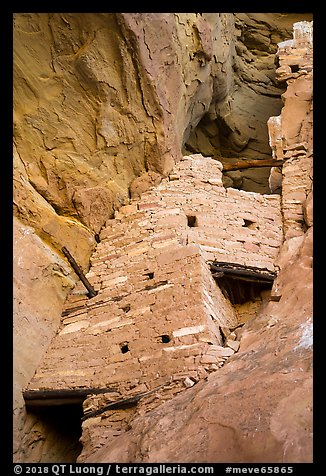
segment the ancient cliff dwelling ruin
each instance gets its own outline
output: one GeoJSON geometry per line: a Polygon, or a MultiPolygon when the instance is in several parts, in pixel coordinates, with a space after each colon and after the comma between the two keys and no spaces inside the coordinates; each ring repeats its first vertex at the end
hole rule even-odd
{"type": "Polygon", "coordinates": [[[18,14],[14,14],[14,301],[14,462],[211,462],[312,462],[312,158],[313,154],[312,107],[312,14],[206,13],[18,14]]]}

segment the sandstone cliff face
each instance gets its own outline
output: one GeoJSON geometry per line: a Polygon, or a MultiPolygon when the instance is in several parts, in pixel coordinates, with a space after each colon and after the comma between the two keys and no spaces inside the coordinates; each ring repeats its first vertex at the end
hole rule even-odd
{"type": "Polygon", "coordinates": [[[232,50],[229,45],[233,42],[233,17],[226,14],[215,14],[204,18],[195,14],[37,14],[16,15],[14,44],[15,50],[15,142],[17,149],[17,191],[15,201],[16,213],[21,219],[34,227],[42,238],[56,247],[65,244],[70,245],[79,260],[85,265],[93,244],[92,237],[119,206],[128,200],[130,183],[145,171],[165,174],[180,157],[180,151],[185,131],[197,124],[210,105],[214,91],[214,81],[218,83],[218,95],[223,100],[228,90],[224,85],[231,78],[232,50]],[[223,64],[230,74],[220,71],[223,64]],[[88,248],[88,253],[80,245],[88,248]]]}
{"type": "MultiPolygon", "coordinates": [[[[266,124],[268,117],[279,114],[282,104],[279,95],[285,91],[285,83],[275,81],[274,55],[279,41],[291,38],[293,21],[310,19],[310,15],[272,14],[76,14],[16,14],[14,29],[14,201],[16,238],[14,243],[15,303],[15,425],[15,460],[46,461],[48,450],[40,449],[44,432],[39,421],[25,413],[21,392],[33,375],[59,325],[63,301],[76,279],[60,253],[60,248],[66,245],[84,270],[88,268],[90,256],[96,245],[95,236],[121,206],[159,182],[182,156],[182,151],[189,150],[223,158],[250,157],[263,158],[270,154],[266,124]]],[[[306,229],[312,225],[310,182],[304,186],[305,200],[300,196],[294,223],[301,222],[298,241],[289,242],[288,254],[295,247],[303,262],[307,247],[306,229]]],[[[246,190],[266,191],[268,169],[228,177],[234,187],[236,179],[246,190]]],[[[289,448],[294,425],[278,429],[287,405],[284,400],[273,417],[273,428],[289,448]]],[[[185,460],[187,450],[180,445],[181,457],[172,449],[167,448],[166,459],[185,460]]],[[[141,444],[137,450],[128,450],[125,457],[145,460],[141,444]]],[[[307,333],[296,320],[293,324],[299,344],[301,332],[307,333]]],[[[136,427],[126,437],[127,449],[137,434],[136,427]]],[[[309,459],[307,445],[302,441],[301,460],[309,459]]],[[[295,97],[304,88],[297,86],[288,95],[295,97]]],[[[110,454],[104,450],[98,459],[110,458],[110,454]]],[[[149,459],[164,457],[155,450],[149,459]]],[[[297,130],[288,134],[299,142],[297,130]]],[[[302,105],[306,107],[310,100],[302,97],[302,105]]],[[[155,424],[159,410],[150,417],[155,424]]],[[[287,196],[290,206],[297,197],[287,196]]],[[[302,129],[309,131],[309,120],[302,129]]],[[[306,352],[305,343],[298,352],[306,352]]],[[[175,404],[170,401],[171,415],[175,404]]]]}
{"type": "Polygon", "coordinates": [[[32,377],[59,325],[62,303],[67,293],[71,288],[73,283],[67,263],[42,242],[31,227],[24,226],[18,220],[14,218],[14,268],[14,338],[13,342],[14,348],[14,426],[14,452],[21,451],[21,445],[25,445],[25,438],[30,443],[37,432],[37,424],[33,419],[27,418],[22,393],[22,389],[32,377]]]}

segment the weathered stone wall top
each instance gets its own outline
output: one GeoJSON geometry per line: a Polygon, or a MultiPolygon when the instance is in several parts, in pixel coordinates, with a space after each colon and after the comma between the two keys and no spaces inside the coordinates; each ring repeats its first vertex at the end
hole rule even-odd
{"type": "MultiPolygon", "coordinates": [[[[200,247],[206,261],[215,260],[231,262],[274,270],[273,262],[278,252],[278,247],[282,241],[282,220],[280,210],[280,197],[276,195],[262,195],[257,193],[238,190],[232,188],[224,189],[222,182],[222,164],[212,159],[203,157],[200,154],[186,157],[176,165],[172,174],[159,185],[149,192],[142,195],[141,201],[134,204],[138,211],[148,210],[145,222],[151,225],[156,233],[160,230],[170,230],[181,245],[188,243],[197,243],[200,247]]],[[[123,213],[130,211],[130,207],[123,207],[116,216],[118,220],[122,219],[123,213]]]]}
{"type": "Polygon", "coordinates": [[[110,268],[118,265],[126,259],[138,254],[148,258],[159,249],[163,250],[172,245],[183,246],[193,243],[198,244],[205,260],[219,260],[274,270],[273,264],[278,252],[278,248],[282,241],[282,219],[280,209],[280,197],[276,195],[266,195],[238,190],[232,188],[224,189],[222,182],[222,164],[212,159],[203,157],[199,154],[187,157],[175,166],[173,173],[152,190],[143,194],[141,199],[121,208],[115,215],[115,219],[109,221],[107,226],[101,233],[102,242],[98,247],[91,260],[92,265],[96,264],[99,257],[110,261],[110,268]],[[105,253],[101,254],[104,240],[106,244],[105,253]],[[108,258],[107,251],[111,253],[108,258]]]}
{"type": "Polygon", "coordinates": [[[298,46],[304,45],[310,48],[314,47],[313,46],[313,22],[301,21],[303,22],[297,22],[293,24],[293,29],[294,41],[295,47],[300,47],[298,46]]]}
{"type": "Polygon", "coordinates": [[[279,80],[286,80],[290,77],[298,77],[302,72],[306,73],[312,71],[313,65],[313,22],[298,22],[293,24],[293,39],[282,42],[278,44],[278,49],[277,56],[279,63],[279,67],[276,71],[276,74],[279,80]]]}

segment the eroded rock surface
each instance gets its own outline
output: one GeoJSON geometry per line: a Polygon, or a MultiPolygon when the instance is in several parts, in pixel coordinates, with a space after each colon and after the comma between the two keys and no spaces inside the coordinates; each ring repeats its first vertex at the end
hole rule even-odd
{"type": "MultiPolygon", "coordinates": [[[[165,175],[181,156],[181,147],[186,130],[196,125],[211,103],[217,81],[221,99],[226,95],[219,83],[231,80],[232,52],[229,45],[233,37],[233,17],[229,14],[214,14],[203,17],[199,14],[75,14],[16,14],[14,36],[15,111],[14,120],[17,167],[15,204],[16,214],[26,223],[34,226],[40,236],[57,247],[68,241],[67,224],[62,217],[74,220],[74,236],[70,239],[84,243],[88,241],[82,224],[94,235],[120,205],[127,202],[130,183],[147,170],[165,175]],[[48,224],[46,211],[42,207],[44,200],[53,208],[55,224],[48,224]],[[227,61],[227,71],[221,71],[221,66],[227,61]],[[90,213],[96,216],[96,222],[90,219],[90,213]],[[94,204],[94,210],[90,211],[88,203],[94,204]]],[[[76,249],[77,258],[83,261],[87,253],[76,249]]]]}
{"type": "MultiPolygon", "coordinates": [[[[296,14],[236,13],[234,17],[234,34],[230,44],[230,49],[234,51],[233,61],[220,66],[224,70],[231,66],[232,70],[230,74],[228,69],[228,81],[224,82],[224,97],[217,96],[212,102],[207,113],[203,116],[197,128],[193,129],[190,137],[186,139],[185,149],[194,152],[200,152],[207,156],[213,156],[225,163],[233,163],[240,158],[247,159],[266,159],[272,155],[268,143],[268,132],[266,124],[269,117],[279,114],[282,107],[281,94],[285,92],[285,82],[279,82],[275,73],[275,55],[277,51],[277,43],[292,38],[292,24],[298,20],[296,14]]],[[[245,170],[225,173],[225,185],[249,191],[268,193],[268,184],[269,168],[256,168],[245,170]]],[[[300,21],[312,19],[308,14],[300,16],[300,21]]]]}
{"type": "Polygon", "coordinates": [[[36,368],[43,358],[48,346],[55,334],[60,323],[60,317],[63,301],[68,292],[73,288],[74,282],[69,275],[70,271],[66,262],[49,249],[35,233],[33,229],[22,224],[15,217],[14,222],[14,253],[13,260],[14,282],[14,301],[13,305],[14,317],[13,321],[14,341],[14,391],[14,453],[19,452],[24,460],[24,446],[33,452],[29,461],[38,460],[39,456],[37,449],[40,442],[43,447],[40,429],[42,425],[26,413],[22,392],[32,377],[36,368]]]}

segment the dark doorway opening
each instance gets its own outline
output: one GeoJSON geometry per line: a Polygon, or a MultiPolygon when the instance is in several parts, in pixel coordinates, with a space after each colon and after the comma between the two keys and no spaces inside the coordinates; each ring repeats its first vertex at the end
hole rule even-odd
{"type": "Polygon", "coordinates": [[[262,269],[254,267],[241,265],[236,263],[214,262],[210,264],[212,275],[220,288],[224,296],[233,304],[242,304],[249,301],[254,301],[257,296],[263,291],[272,289],[273,284],[276,274],[266,269],[262,269]]]}
{"type": "Polygon", "coordinates": [[[82,445],[80,439],[82,432],[81,419],[83,415],[82,403],[65,404],[33,406],[27,409],[27,414],[35,418],[36,422],[33,428],[37,428],[35,441],[33,445],[39,445],[38,458],[40,463],[75,463],[82,449],[82,445]]]}

